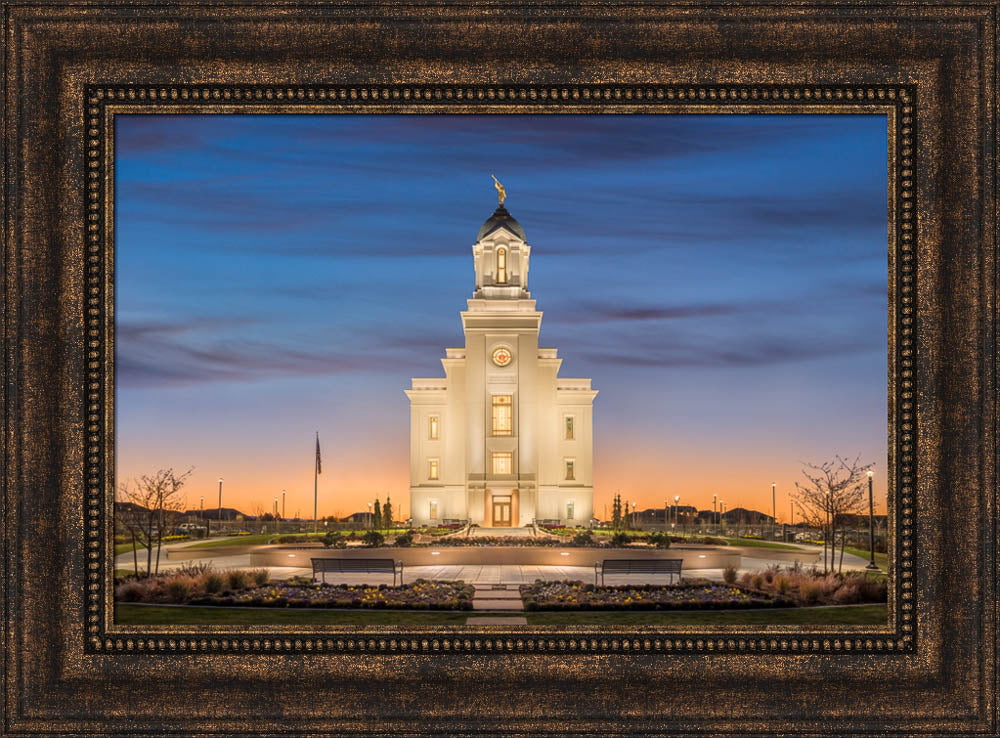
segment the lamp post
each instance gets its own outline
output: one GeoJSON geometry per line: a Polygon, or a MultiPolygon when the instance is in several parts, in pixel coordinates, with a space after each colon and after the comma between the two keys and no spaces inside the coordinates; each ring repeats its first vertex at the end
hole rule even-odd
{"type": "Polygon", "coordinates": [[[776,483],[772,482],[772,538],[773,538],[774,527],[776,522],[776,514],[775,497],[776,483]]]}
{"type": "Polygon", "coordinates": [[[285,518],[285,514],[286,506],[285,508],[286,496],[286,491],[282,490],[281,518],[284,520],[285,518]]]}
{"type": "Polygon", "coordinates": [[[664,532],[666,532],[668,528],[668,510],[669,512],[668,500],[664,499],[664,532]]]}
{"type": "MultiPolygon", "coordinates": [[[[633,502],[632,505],[631,528],[635,528],[636,524],[636,516],[635,514],[637,506],[637,503],[633,502]]],[[[628,512],[626,509],[626,513],[628,512]]]]}
{"type": "Polygon", "coordinates": [[[869,570],[877,570],[879,568],[875,562],[874,537],[874,523],[873,500],[873,473],[870,469],[867,473],[868,479],[870,531],[870,562],[865,568],[869,570]]]}
{"type": "Polygon", "coordinates": [[[374,520],[372,510],[372,502],[368,502],[368,512],[369,516],[368,520],[368,524],[370,528],[374,528],[374,520]]]}
{"type": "Polygon", "coordinates": [[[675,495],[674,500],[674,515],[675,527],[679,522],[679,513],[678,504],[680,499],[679,495],[675,495]]]}
{"type": "Polygon", "coordinates": [[[219,526],[220,533],[222,528],[221,523],[222,497],[223,478],[220,477],[218,480],[218,499],[219,497],[218,506],[218,512],[217,521],[219,522],[219,526]]]}
{"type": "Polygon", "coordinates": [[[713,494],[713,525],[718,525],[717,514],[717,494],[713,494]]]}

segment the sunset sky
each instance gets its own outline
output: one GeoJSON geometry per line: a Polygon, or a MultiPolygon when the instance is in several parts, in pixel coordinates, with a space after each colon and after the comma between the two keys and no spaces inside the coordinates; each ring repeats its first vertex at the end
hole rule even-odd
{"type": "Polygon", "coordinates": [[[540,346],[560,349],[563,376],[591,377],[595,388],[595,511],[600,518],[616,490],[643,510],[680,494],[681,503],[711,509],[713,493],[734,506],[771,511],[770,482],[778,483],[777,519],[788,520],[788,496],[804,461],[821,462],[838,454],[874,463],[878,510],[885,511],[887,282],[886,117],[841,115],[476,116],[140,116],[116,118],[117,481],[168,467],[195,470],[185,487],[189,508],[217,506],[217,477],[225,477],[223,504],[253,514],[287,489],[287,514],[312,517],[314,433],[319,430],[323,453],[319,513],[346,515],[387,494],[409,514],[409,413],[405,390],[411,377],[441,377],[444,348],[464,345],[459,314],[473,290],[472,242],[497,205],[491,172],[505,184],[508,208],[525,229],[532,253],[529,289],[543,315],[540,346]]]}

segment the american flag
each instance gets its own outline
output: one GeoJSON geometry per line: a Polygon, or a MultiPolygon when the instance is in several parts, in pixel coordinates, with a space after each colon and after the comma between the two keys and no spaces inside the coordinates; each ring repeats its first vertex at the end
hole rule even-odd
{"type": "Polygon", "coordinates": [[[316,471],[318,475],[322,473],[320,445],[318,436],[317,432],[316,439],[316,471]]]}

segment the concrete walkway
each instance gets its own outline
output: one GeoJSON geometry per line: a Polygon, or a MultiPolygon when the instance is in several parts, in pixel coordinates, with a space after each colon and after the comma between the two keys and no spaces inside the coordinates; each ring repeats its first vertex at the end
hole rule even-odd
{"type": "Polygon", "coordinates": [[[469,537],[531,537],[535,535],[534,531],[531,527],[508,528],[493,528],[473,527],[469,529],[469,537]]]}

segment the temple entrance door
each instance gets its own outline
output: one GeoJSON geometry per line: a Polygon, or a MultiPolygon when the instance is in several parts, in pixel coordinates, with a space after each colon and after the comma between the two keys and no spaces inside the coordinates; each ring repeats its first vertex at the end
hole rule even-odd
{"type": "Polygon", "coordinates": [[[492,523],[493,527],[510,527],[512,518],[512,504],[510,495],[505,497],[493,497],[492,504],[492,523]]]}

